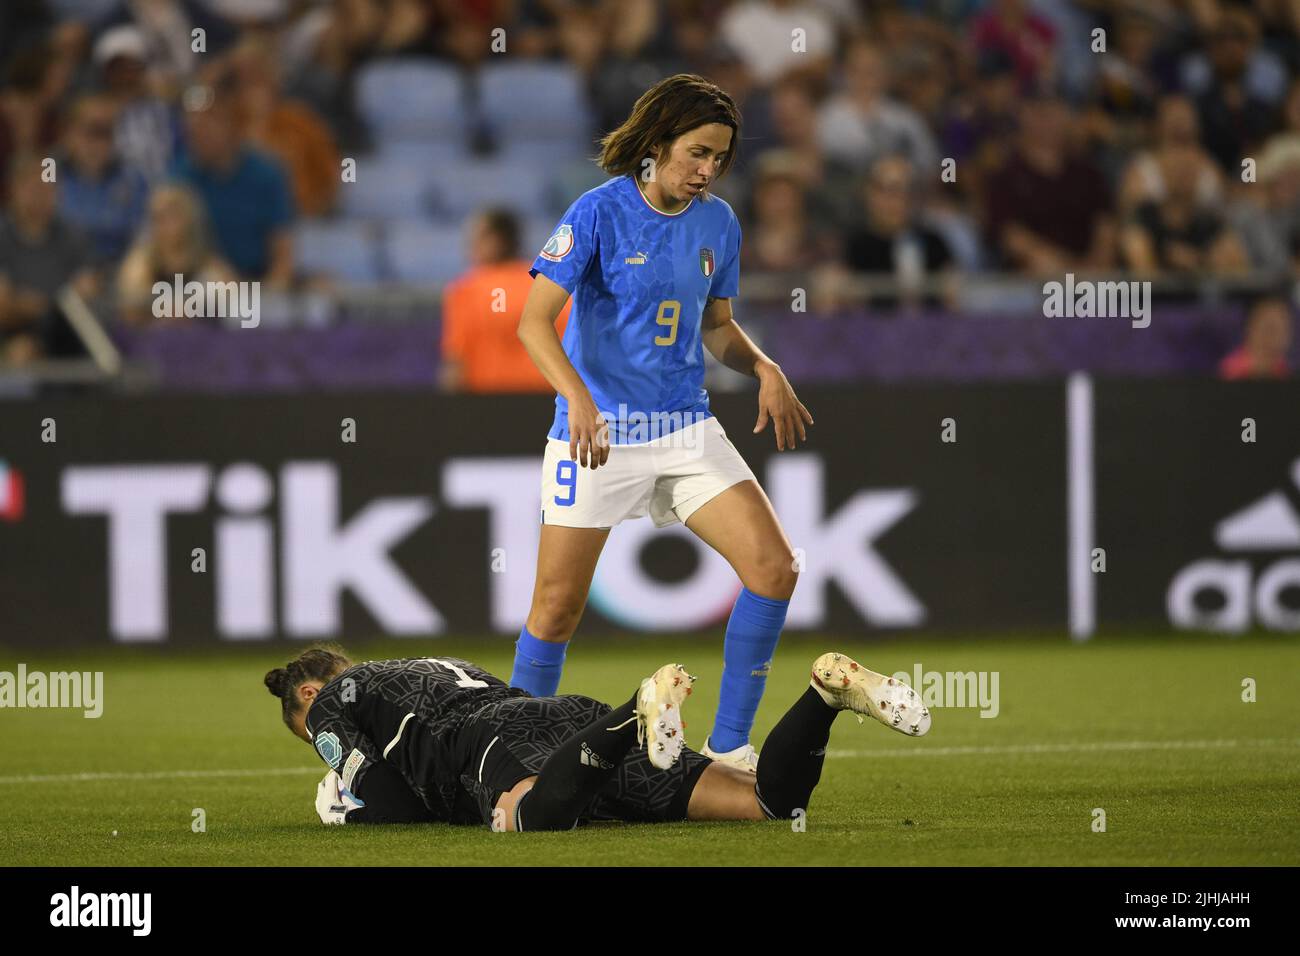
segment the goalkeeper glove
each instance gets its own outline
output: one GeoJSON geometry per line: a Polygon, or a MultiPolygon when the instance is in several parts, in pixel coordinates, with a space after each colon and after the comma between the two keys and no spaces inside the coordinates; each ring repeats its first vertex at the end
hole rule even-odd
{"type": "Polygon", "coordinates": [[[364,803],[357,798],[346,788],[341,786],[341,781],[336,771],[330,770],[317,786],[316,808],[322,822],[326,824],[343,824],[348,811],[362,807],[364,803]]]}

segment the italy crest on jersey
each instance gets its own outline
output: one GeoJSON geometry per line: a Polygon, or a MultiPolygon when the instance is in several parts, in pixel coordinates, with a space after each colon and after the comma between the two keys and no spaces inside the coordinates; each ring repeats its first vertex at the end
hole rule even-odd
{"type": "Polygon", "coordinates": [[[572,226],[568,224],[561,224],[549,239],[540,252],[541,257],[551,261],[559,262],[573,249],[574,241],[572,226]]]}
{"type": "Polygon", "coordinates": [[[700,257],[700,265],[702,272],[705,277],[710,277],[714,271],[714,257],[713,250],[709,248],[701,248],[699,253],[700,257]]]}

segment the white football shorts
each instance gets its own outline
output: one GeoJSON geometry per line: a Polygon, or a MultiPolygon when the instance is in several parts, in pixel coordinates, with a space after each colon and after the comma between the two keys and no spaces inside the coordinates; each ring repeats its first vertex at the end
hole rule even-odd
{"type": "Polygon", "coordinates": [[[592,471],[570,458],[569,441],[548,437],[542,472],[541,523],[580,528],[611,528],[625,520],[650,515],[656,527],[664,527],[678,521],[683,523],[700,507],[733,484],[754,478],[754,474],[727,437],[718,420],[711,416],[646,443],[611,445],[607,463],[592,471]]]}

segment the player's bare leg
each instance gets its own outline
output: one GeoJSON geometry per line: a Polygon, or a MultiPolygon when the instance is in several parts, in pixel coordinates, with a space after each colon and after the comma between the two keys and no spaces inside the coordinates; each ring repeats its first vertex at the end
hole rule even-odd
{"type": "Polygon", "coordinates": [[[767,496],[757,482],[748,479],[730,486],[692,513],[685,526],[729,562],[746,588],[764,597],[787,600],[792,596],[797,580],[792,547],[767,496]]]}
{"type": "Polygon", "coordinates": [[[516,807],[525,794],[532,790],[538,778],[538,774],[522,779],[509,791],[502,794],[495,806],[493,829],[502,832],[515,832],[517,828],[515,814],[516,807]]]}
{"type": "Polygon", "coordinates": [[[527,690],[535,696],[550,696],[557,690],[567,644],[581,619],[598,559],[609,534],[609,529],[572,528],[555,525],[542,525],[540,534],[534,590],[529,614],[518,644],[514,669],[510,684],[527,690]]]}
{"type": "Polygon", "coordinates": [[[713,731],[701,750],[707,757],[755,772],[758,758],[748,738],[789,602],[797,580],[793,550],[765,493],[755,480],[745,480],[727,488],[687,517],[686,526],[732,565],[744,586],[729,619],[724,647],[724,670],[718,712],[713,731]]]}
{"type": "Polygon", "coordinates": [[[597,563],[609,534],[609,529],[570,528],[557,525],[543,525],[540,532],[534,589],[527,624],[529,631],[542,640],[550,642],[563,642],[569,640],[581,619],[597,563]]]}
{"type": "Polygon", "coordinates": [[[688,819],[692,821],[718,821],[741,820],[761,821],[768,819],[759,804],[755,790],[755,775],[747,770],[724,763],[715,761],[703,771],[691,795],[688,805],[688,819]]]}

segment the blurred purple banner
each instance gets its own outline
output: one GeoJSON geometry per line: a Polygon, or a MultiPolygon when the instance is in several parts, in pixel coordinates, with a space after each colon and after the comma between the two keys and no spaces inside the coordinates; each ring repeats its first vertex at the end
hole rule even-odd
{"type": "Polygon", "coordinates": [[[1130,377],[1213,376],[1220,360],[1240,343],[1244,321],[1244,308],[1226,305],[1219,310],[1200,307],[1167,308],[1154,311],[1148,328],[1134,328],[1126,318],[1047,318],[1038,313],[959,315],[931,312],[883,317],[858,313],[827,317],[810,314],[771,314],[766,316],[764,346],[794,382],[845,383],[859,381],[995,381],[1057,378],[1074,371],[1130,377]]]}
{"type": "MultiPolygon", "coordinates": [[[[1032,313],[966,315],[932,312],[888,316],[847,313],[833,316],[790,313],[755,307],[745,309],[741,320],[796,383],[828,383],[919,381],[955,382],[1054,379],[1077,370],[1127,377],[1214,376],[1219,361],[1240,343],[1245,315],[1239,305],[1218,309],[1199,307],[1167,308],[1155,311],[1147,328],[1133,328],[1128,320],[1112,318],[1048,318],[1032,313]]],[[[436,322],[344,323],[326,328],[226,329],[198,326],[119,331],[116,337],[127,358],[154,366],[163,388],[187,391],[289,391],[330,389],[434,387],[437,381],[439,328],[436,322]]]]}
{"type": "Polygon", "coordinates": [[[437,326],[428,322],[414,323],[346,324],[325,328],[253,329],[227,329],[204,326],[120,330],[114,335],[126,358],[152,365],[159,377],[159,386],[169,390],[250,392],[367,388],[433,388],[439,363],[437,326]]]}

